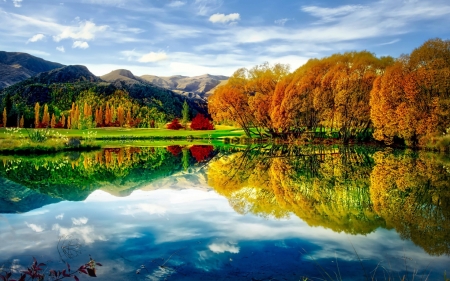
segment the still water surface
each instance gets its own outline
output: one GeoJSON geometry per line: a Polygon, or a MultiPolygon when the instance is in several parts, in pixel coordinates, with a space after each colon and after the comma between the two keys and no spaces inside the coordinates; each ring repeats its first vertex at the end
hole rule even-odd
{"type": "MultiPolygon", "coordinates": [[[[428,280],[443,280],[444,271],[450,269],[450,161],[445,155],[353,147],[260,147],[238,148],[203,146],[172,146],[170,147],[112,148],[90,153],[75,153],[29,157],[0,156],[0,261],[3,267],[19,271],[29,265],[34,257],[54,269],[64,269],[66,261],[74,268],[89,261],[89,255],[102,265],[96,272],[99,280],[302,280],[302,276],[329,280],[328,273],[334,281],[340,273],[343,280],[364,280],[365,274],[384,280],[384,276],[398,277],[408,273],[410,281],[417,269],[415,280],[428,276],[428,280]]],[[[80,279],[90,279],[83,275],[80,279]]]]}

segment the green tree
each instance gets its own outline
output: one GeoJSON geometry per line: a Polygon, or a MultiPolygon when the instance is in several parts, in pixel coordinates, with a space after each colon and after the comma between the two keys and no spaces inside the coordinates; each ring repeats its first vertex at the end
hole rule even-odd
{"type": "Polygon", "coordinates": [[[189,107],[186,101],[186,99],[183,104],[182,115],[182,123],[186,130],[187,121],[188,122],[189,120],[189,107]]]}

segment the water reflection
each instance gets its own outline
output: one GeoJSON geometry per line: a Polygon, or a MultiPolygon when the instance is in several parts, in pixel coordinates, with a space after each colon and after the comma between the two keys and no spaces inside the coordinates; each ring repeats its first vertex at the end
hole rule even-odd
{"type": "Polygon", "coordinates": [[[217,159],[210,164],[208,175],[208,184],[221,194],[227,197],[233,209],[242,214],[251,213],[258,215],[281,218],[294,214],[312,226],[320,226],[352,234],[368,234],[380,227],[396,229],[404,239],[410,239],[432,255],[450,254],[450,174],[448,166],[450,162],[425,153],[381,151],[377,152],[355,148],[324,148],[272,147],[265,149],[251,148],[217,159]]]}
{"type": "Polygon", "coordinates": [[[415,269],[433,268],[435,276],[441,276],[449,262],[450,220],[450,161],[441,155],[406,151],[381,151],[358,147],[298,147],[276,146],[239,148],[203,146],[171,146],[166,148],[113,148],[91,153],[36,157],[1,157],[0,177],[3,190],[1,199],[0,240],[11,242],[1,246],[1,259],[20,258],[23,262],[25,256],[36,255],[55,258],[53,252],[58,242],[72,247],[70,263],[84,262],[88,253],[105,265],[101,277],[109,280],[142,279],[160,280],[169,279],[197,280],[201,278],[245,280],[270,278],[292,280],[299,280],[301,276],[321,277],[308,255],[312,256],[331,272],[335,271],[335,253],[340,260],[340,269],[347,274],[345,280],[351,280],[351,271],[356,281],[362,278],[357,258],[352,249],[352,244],[364,259],[364,264],[371,270],[384,259],[397,271],[404,270],[405,257],[413,261],[415,269]],[[52,204],[62,200],[83,201],[52,204]],[[173,189],[151,191],[160,187],[173,189]],[[28,212],[24,214],[5,214],[17,212],[28,212]]]}

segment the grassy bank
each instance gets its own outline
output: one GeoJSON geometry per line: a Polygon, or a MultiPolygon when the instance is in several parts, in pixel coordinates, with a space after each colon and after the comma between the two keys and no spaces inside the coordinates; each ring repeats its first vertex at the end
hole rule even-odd
{"type": "Polygon", "coordinates": [[[50,139],[43,142],[36,143],[25,139],[0,139],[0,154],[43,154],[59,152],[68,151],[87,151],[99,149],[102,147],[98,144],[92,143],[93,142],[86,143],[82,143],[78,146],[69,146],[63,141],[59,139],[50,139]]]}
{"type": "Polygon", "coordinates": [[[238,138],[243,135],[243,131],[237,128],[228,126],[217,126],[218,128],[212,131],[204,131],[182,130],[126,128],[99,128],[87,130],[46,129],[10,129],[0,128],[0,153],[5,154],[22,154],[31,153],[36,154],[75,150],[87,150],[98,149],[103,147],[132,146],[159,146],[205,144],[220,144],[224,138],[238,138]],[[66,145],[70,139],[79,139],[82,141],[75,146],[66,145]],[[37,141],[31,136],[36,135],[44,135],[43,140],[37,141]]]}
{"type": "MultiPolygon", "coordinates": [[[[49,130],[53,133],[59,133],[64,136],[69,138],[74,137],[83,139],[87,137],[89,131],[91,138],[100,140],[103,139],[185,139],[189,138],[196,139],[220,139],[226,137],[239,137],[245,134],[241,129],[229,126],[222,126],[218,125],[216,130],[206,131],[182,130],[177,130],[161,129],[157,128],[153,129],[141,128],[97,128],[86,130],[51,129],[49,130]]],[[[8,138],[7,132],[4,128],[0,128],[0,139],[8,138]]],[[[25,130],[22,130],[22,134],[25,138],[26,136],[25,130]]],[[[31,132],[35,129],[27,129],[31,132]]]]}

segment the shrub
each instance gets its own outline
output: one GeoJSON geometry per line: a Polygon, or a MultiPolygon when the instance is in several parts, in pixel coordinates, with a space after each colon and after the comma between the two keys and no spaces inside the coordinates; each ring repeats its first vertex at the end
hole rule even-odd
{"type": "Polygon", "coordinates": [[[182,126],[177,118],[176,118],[174,119],[173,119],[171,123],[166,127],[169,129],[174,130],[178,130],[184,127],[182,126]]]}
{"type": "Polygon", "coordinates": [[[197,114],[191,123],[190,128],[194,130],[214,130],[214,126],[209,119],[202,114],[197,114]]]}

